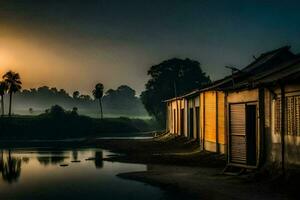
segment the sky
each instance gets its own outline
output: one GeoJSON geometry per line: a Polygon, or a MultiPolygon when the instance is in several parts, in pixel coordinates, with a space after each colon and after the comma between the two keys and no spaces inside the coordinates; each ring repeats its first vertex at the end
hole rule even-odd
{"type": "Polygon", "coordinates": [[[202,69],[214,80],[221,78],[231,72],[223,66],[229,65],[241,68],[253,61],[253,56],[257,56],[264,52],[286,45],[291,45],[294,52],[300,52],[300,1],[252,0],[145,0],[87,0],[83,1],[69,0],[52,1],[48,0],[41,1],[37,0],[0,0],[0,75],[10,69],[19,72],[23,81],[23,88],[29,88],[47,85],[51,87],[64,88],[70,93],[78,89],[83,93],[89,93],[97,82],[102,82],[106,89],[115,88],[123,84],[129,85],[139,93],[144,90],[144,86],[148,79],[147,70],[153,65],[174,57],[194,59],[200,61],[202,69]]]}

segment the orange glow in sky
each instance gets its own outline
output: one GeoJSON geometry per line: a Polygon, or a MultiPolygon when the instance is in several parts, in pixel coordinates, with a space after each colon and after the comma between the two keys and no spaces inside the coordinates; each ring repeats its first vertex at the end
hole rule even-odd
{"type": "Polygon", "coordinates": [[[146,69],[137,70],[126,68],[128,64],[135,62],[137,58],[133,57],[128,54],[129,50],[125,46],[120,46],[120,51],[113,51],[109,45],[102,41],[103,46],[95,45],[91,42],[72,41],[62,38],[56,38],[51,36],[34,34],[34,32],[26,31],[20,31],[16,29],[2,29],[0,32],[0,74],[2,75],[9,70],[14,70],[20,74],[23,84],[23,88],[31,88],[46,85],[50,87],[64,88],[70,93],[76,90],[87,93],[90,93],[95,84],[98,82],[104,83],[106,89],[115,88],[123,84],[127,84],[138,90],[143,90],[144,84],[136,83],[137,80],[133,78],[135,76],[141,78],[147,79],[146,73],[146,69]],[[127,64],[123,64],[125,60],[127,64]],[[128,74],[124,74],[126,70],[128,74]],[[127,76],[130,72],[131,76],[127,76]]]}

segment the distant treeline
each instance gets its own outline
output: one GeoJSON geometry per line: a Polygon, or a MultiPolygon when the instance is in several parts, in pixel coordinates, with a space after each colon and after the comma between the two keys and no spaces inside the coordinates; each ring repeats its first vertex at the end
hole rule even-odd
{"type": "MultiPolygon", "coordinates": [[[[71,109],[74,107],[78,107],[78,112],[82,114],[91,113],[97,113],[99,104],[91,96],[86,94],[82,94],[81,95],[79,91],[75,91],[71,94],[67,93],[64,89],[50,88],[47,86],[37,87],[39,88],[25,89],[16,93],[14,97],[14,108],[13,112],[16,114],[39,114],[47,108],[53,105],[58,104],[62,106],[67,109],[71,109]]],[[[102,99],[103,105],[103,110],[104,114],[108,114],[130,116],[146,116],[148,115],[140,99],[136,95],[136,91],[126,85],[122,85],[115,90],[111,89],[107,90],[102,99]]]]}
{"type": "Polygon", "coordinates": [[[89,137],[114,136],[120,136],[124,135],[126,136],[133,135],[140,132],[147,132],[157,130],[158,127],[156,121],[151,119],[132,119],[123,117],[115,118],[108,118],[100,119],[79,115],[75,109],[68,111],[57,105],[53,105],[50,109],[46,109],[46,112],[36,116],[22,116],[0,117],[0,139],[57,139],[89,137]]]}

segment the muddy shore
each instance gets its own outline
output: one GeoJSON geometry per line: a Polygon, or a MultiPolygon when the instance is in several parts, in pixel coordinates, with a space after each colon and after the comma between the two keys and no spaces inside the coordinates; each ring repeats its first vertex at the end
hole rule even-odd
{"type": "Polygon", "coordinates": [[[290,191],[284,186],[284,182],[274,178],[266,177],[260,172],[253,171],[244,173],[240,175],[226,175],[222,173],[226,165],[225,157],[217,154],[206,152],[201,152],[196,141],[189,141],[184,138],[176,138],[173,136],[166,135],[157,139],[135,140],[101,140],[93,141],[99,147],[113,151],[121,155],[108,158],[105,160],[114,161],[136,163],[142,163],[147,165],[147,171],[143,172],[136,172],[119,174],[118,176],[122,178],[139,181],[169,190],[179,191],[186,194],[187,199],[267,199],[299,199],[298,195],[290,191]]]}
{"type": "Polygon", "coordinates": [[[109,150],[118,154],[104,159],[105,160],[115,162],[140,163],[147,165],[147,171],[118,174],[120,178],[138,181],[159,187],[163,189],[182,193],[185,199],[200,199],[204,200],[209,199],[276,199],[299,199],[298,188],[298,182],[300,175],[296,176],[290,176],[289,179],[276,176],[271,176],[263,171],[246,171],[239,175],[226,175],[222,173],[226,165],[226,158],[221,155],[213,153],[201,151],[197,142],[188,140],[182,137],[176,137],[169,135],[163,135],[154,139],[90,139],[66,141],[48,142],[30,142],[26,141],[4,142],[0,142],[0,145],[4,148],[24,148],[28,147],[43,148],[47,147],[56,148],[64,148],[95,147],[109,150]]]}

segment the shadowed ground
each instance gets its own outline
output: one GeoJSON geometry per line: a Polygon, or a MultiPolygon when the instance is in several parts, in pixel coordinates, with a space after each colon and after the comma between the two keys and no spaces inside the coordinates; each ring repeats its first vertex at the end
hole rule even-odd
{"type": "Polygon", "coordinates": [[[140,181],[166,189],[171,190],[181,191],[189,196],[204,199],[297,199],[299,196],[295,187],[296,183],[287,179],[283,179],[277,175],[272,177],[266,174],[264,170],[251,172],[247,172],[239,176],[232,176],[221,174],[226,164],[224,156],[213,153],[205,152],[201,152],[196,141],[189,141],[184,138],[167,135],[163,135],[154,139],[142,140],[97,140],[96,142],[99,147],[111,150],[121,155],[108,158],[105,160],[148,164],[148,170],[144,172],[135,172],[119,174],[118,176],[127,179],[140,181]]]}

